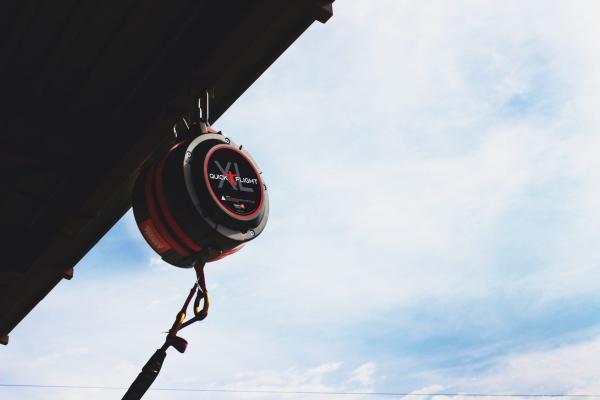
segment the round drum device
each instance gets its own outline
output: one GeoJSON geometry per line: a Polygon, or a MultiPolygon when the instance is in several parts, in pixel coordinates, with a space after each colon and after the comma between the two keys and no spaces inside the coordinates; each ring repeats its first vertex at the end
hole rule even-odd
{"type": "Polygon", "coordinates": [[[143,170],[136,180],[133,195],[133,209],[136,222],[147,243],[167,262],[178,267],[191,267],[198,262],[217,260],[240,249],[244,243],[255,238],[263,231],[268,218],[269,204],[266,186],[256,163],[247,151],[219,133],[204,133],[192,139],[179,141],[170,148],[163,157],[143,170]]]}

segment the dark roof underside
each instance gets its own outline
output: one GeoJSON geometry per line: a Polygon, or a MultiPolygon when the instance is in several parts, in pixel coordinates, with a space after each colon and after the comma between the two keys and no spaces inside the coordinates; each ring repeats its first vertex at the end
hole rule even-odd
{"type": "Polygon", "coordinates": [[[188,111],[203,88],[213,89],[215,97],[211,103],[211,121],[216,120],[268,67],[276,58],[316,20],[324,22],[331,16],[331,0],[121,0],[117,1],[85,0],[13,0],[0,4],[0,79],[1,83],[0,140],[0,216],[2,223],[0,246],[3,258],[0,264],[0,336],[7,335],[94,245],[129,208],[131,186],[141,167],[167,147],[172,140],[170,128],[177,117],[188,111]]]}

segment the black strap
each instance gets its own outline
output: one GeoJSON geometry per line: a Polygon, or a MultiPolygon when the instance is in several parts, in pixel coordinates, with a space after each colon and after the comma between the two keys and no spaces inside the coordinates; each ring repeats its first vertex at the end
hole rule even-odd
{"type": "Polygon", "coordinates": [[[142,370],[123,397],[122,400],[140,400],[150,387],[158,375],[162,366],[164,360],[167,354],[162,348],[157,350],[144,366],[142,370]]]}
{"type": "Polygon", "coordinates": [[[181,353],[185,352],[187,345],[187,341],[176,335],[180,330],[194,322],[203,320],[207,316],[209,305],[209,299],[204,276],[204,263],[197,263],[195,266],[197,277],[197,281],[191,289],[181,309],[177,314],[175,321],[168,333],[165,342],[161,348],[157,350],[144,366],[142,370],[126,392],[122,400],[140,400],[153,383],[160,371],[167,354],[166,351],[171,346],[181,353]],[[194,304],[194,317],[185,322],[186,311],[195,293],[196,297],[194,304]],[[200,309],[200,301],[203,300],[204,305],[200,309]]]}

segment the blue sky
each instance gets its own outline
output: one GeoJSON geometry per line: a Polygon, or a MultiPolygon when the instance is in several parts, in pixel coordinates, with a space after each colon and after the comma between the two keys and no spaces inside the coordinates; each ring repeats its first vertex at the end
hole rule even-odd
{"type": "MultiPolygon", "coordinates": [[[[383,0],[375,2],[336,1],[334,17],[325,25],[314,24],[214,125],[250,150],[263,169],[270,189],[271,215],[266,231],[242,251],[206,269],[213,302],[209,319],[181,334],[191,342],[185,355],[170,354],[155,387],[431,392],[574,393],[600,392],[600,246],[600,188],[600,112],[600,48],[597,44],[600,9],[595,2],[531,1],[436,2],[383,0]]],[[[0,354],[0,381],[14,383],[127,386],[157,346],[193,280],[193,274],[166,265],[150,251],[128,213],[76,267],[74,280],[62,282],[11,334],[11,343],[0,354]]],[[[73,390],[1,389],[1,398],[52,399],[80,399],[85,393],[73,390]]],[[[147,399],[274,398],[266,395],[202,394],[150,392],[147,399]]],[[[117,393],[85,391],[87,399],[119,397],[117,393]]]]}

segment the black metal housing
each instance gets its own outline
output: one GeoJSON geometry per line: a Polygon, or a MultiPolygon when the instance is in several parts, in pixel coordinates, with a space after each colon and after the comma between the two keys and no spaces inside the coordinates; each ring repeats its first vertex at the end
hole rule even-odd
{"type": "Polygon", "coordinates": [[[237,251],[242,244],[255,238],[261,233],[267,223],[269,206],[267,190],[259,168],[248,152],[221,134],[208,133],[192,139],[179,141],[166,152],[164,156],[144,169],[137,179],[133,193],[133,210],[137,225],[147,242],[165,261],[175,266],[186,268],[192,267],[196,261],[212,261],[237,251]],[[245,179],[253,183],[252,187],[241,184],[238,162],[247,162],[246,169],[250,166],[256,173],[256,179],[245,179]],[[210,183],[214,186],[229,188],[240,195],[216,197],[210,183]],[[226,175],[208,174],[209,161],[222,168],[221,164],[226,165],[226,175]],[[230,211],[221,204],[238,205],[242,208],[239,213],[230,211]],[[258,206],[254,200],[245,200],[243,190],[260,199],[258,206]],[[244,215],[245,203],[257,208],[252,213],[244,215]],[[220,151],[221,163],[210,157],[220,151]],[[227,162],[222,161],[224,156],[227,162]]]}

